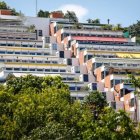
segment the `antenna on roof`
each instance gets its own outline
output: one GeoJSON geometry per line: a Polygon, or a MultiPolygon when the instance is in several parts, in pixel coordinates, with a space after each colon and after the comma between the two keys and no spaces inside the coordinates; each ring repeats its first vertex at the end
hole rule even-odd
{"type": "Polygon", "coordinates": [[[37,0],[36,1],[36,17],[38,13],[37,14],[38,10],[38,4],[37,0]]]}

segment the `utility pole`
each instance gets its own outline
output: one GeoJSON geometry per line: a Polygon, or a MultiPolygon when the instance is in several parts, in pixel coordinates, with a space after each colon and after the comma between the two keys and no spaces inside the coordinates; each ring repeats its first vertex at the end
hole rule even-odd
{"type": "Polygon", "coordinates": [[[37,0],[36,1],[36,17],[38,13],[37,14],[38,10],[38,4],[37,0]]]}

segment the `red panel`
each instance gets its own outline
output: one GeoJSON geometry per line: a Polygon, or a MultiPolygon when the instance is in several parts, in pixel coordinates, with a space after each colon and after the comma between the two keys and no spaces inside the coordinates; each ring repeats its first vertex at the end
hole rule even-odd
{"type": "Polygon", "coordinates": [[[72,39],[82,41],[83,40],[84,41],[88,40],[89,41],[100,41],[113,42],[127,42],[127,39],[125,38],[113,38],[99,37],[89,37],[79,36],[75,36],[73,37],[72,38],[72,39]]]}

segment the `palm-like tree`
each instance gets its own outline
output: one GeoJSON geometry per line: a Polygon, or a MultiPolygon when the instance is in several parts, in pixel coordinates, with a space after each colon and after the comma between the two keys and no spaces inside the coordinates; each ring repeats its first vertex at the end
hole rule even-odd
{"type": "Polygon", "coordinates": [[[74,11],[67,11],[67,13],[65,13],[64,18],[69,19],[70,22],[76,22],[77,24],[78,20],[78,19],[74,11]]]}

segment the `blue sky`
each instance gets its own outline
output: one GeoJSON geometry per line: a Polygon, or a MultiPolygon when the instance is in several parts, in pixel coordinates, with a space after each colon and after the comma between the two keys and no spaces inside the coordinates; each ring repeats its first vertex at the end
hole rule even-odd
{"type": "MultiPolygon", "coordinates": [[[[116,24],[120,23],[123,26],[128,26],[132,24],[137,22],[137,20],[140,20],[140,10],[139,6],[140,4],[140,0],[38,0],[38,10],[40,9],[48,11],[61,10],[62,10],[65,12],[67,10],[73,10],[78,16],[81,22],[82,21],[83,22],[90,18],[92,19],[99,18],[102,24],[103,23],[107,23],[107,19],[110,19],[110,23],[112,24],[116,24]]],[[[11,8],[15,8],[18,12],[19,11],[23,12],[26,16],[35,16],[36,12],[35,10],[36,0],[2,0],[5,1],[11,8]]]]}

